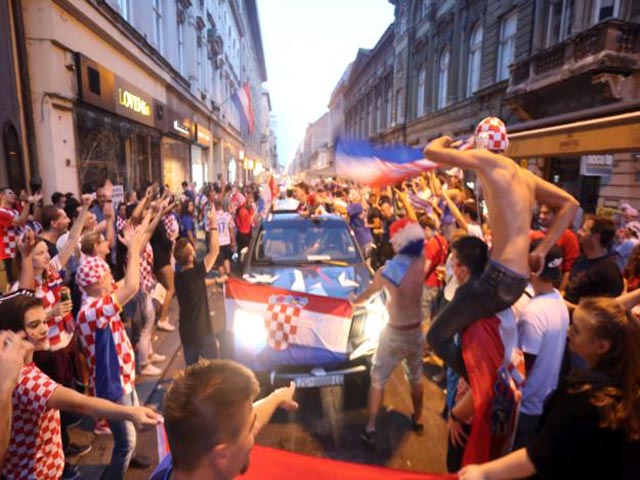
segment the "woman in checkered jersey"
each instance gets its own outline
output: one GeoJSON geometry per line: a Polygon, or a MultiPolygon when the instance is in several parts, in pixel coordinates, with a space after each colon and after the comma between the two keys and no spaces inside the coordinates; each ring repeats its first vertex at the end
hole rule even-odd
{"type": "MultiPolygon", "coordinates": [[[[28,352],[12,397],[12,427],[6,459],[1,475],[8,479],[57,480],[62,474],[65,462],[60,433],[60,410],[91,416],[133,422],[138,429],[153,426],[162,421],[162,417],[147,407],[125,407],[106,400],[86,396],[60,385],[40,370],[33,362],[33,352],[28,352]]],[[[24,331],[29,341],[33,343],[36,351],[47,349],[49,344],[47,317],[41,300],[25,291],[17,291],[0,300],[0,330],[24,331]]]]}

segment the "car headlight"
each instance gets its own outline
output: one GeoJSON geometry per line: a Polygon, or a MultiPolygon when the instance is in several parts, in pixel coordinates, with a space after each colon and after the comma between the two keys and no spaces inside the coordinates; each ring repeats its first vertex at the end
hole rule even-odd
{"type": "Polygon", "coordinates": [[[256,352],[256,353],[266,346],[267,338],[263,315],[253,312],[239,309],[234,312],[233,321],[233,330],[236,344],[256,352]]]}
{"type": "Polygon", "coordinates": [[[382,330],[388,322],[388,313],[386,307],[379,298],[367,305],[367,315],[364,330],[365,334],[365,338],[377,341],[382,330]]]}

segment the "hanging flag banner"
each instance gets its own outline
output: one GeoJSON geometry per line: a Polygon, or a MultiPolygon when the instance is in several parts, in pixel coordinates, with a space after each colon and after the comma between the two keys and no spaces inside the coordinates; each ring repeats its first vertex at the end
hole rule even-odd
{"type": "Polygon", "coordinates": [[[251,95],[250,86],[248,82],[247,82],[234,93],[232,99],[239,111],[243,128],[243,130],[247,130],[249,133],[253,133],[254,127],[254,113],[251,95]]]}

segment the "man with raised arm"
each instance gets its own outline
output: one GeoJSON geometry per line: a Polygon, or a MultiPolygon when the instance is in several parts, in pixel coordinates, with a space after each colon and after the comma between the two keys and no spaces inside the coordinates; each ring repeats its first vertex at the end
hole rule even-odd
{"type": "Polygon", "coordinates": [[[545,256],[571,222],[579,203],[568,193],[531,173],[503,154],[508,145],[506,127],[500,119],[488,116],[478,124],[475,134],[475,149],[460,150],[450,137],[444,136],[434,140],[424,149],[425,157],[439,164],[475,171],[478,176],[489,211],[489,224],[493,238],[490,259],[484,272],[478,279],[458,289],[451,303],[447,305],[437,317],[428,333],[427,340],[435,352],[453,369],[466,377],[466,372],[459,347],[454,345],[453,337],[479,318],[488,318],[509,307],[520,297],[527,283],[529,271],[536,274],[542,270],[545,256]],[[531,217],[535,203],[544,203],[557,211],[554,222],[549,228],[546,236],[536,249],[529,253],[529,234],[531,217]]]}

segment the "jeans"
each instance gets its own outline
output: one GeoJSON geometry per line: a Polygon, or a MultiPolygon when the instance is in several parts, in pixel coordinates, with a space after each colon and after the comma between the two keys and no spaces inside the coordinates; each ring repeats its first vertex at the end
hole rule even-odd
{"type": "MultiPolygon", "coordinates": [[[[119,421],[109,420],[108,422],[113,434],[114,444],[111,461],[102,478],[108,480],[124,480],[130,461],[133,456],[136,445],[136,431],[132,422],[128,421],[119,421]]],[[[132,392],[124,395],[116,402],[120,405],[127,406],[138,406],[139,404],[137,395],[135,389],[132,392]]]]}
{"type": "Polygon", "coordinates": [[[197,342],[189,343],[183,343],[183,348],[186,367],[195,363],[201,358],[208,359],[215,359],[219,358],[219,352],[217,340],[213,334],[212,334],[197,342]]]}
{"type": "Polygon", "coordinates": [[[454,344],[453,338],[456,333],[460,333],[477,319],[489,318],[513,305],[522,294],[527,284],[527,278],[504,267],[491,259],[480,276],[471,279],[457,289],[454,297],[450,303],[445,306],[435,319],[427,335],[427,341],[438,356],[450,367],[459,374],[468,379],[460,347],[454,344]]]}

